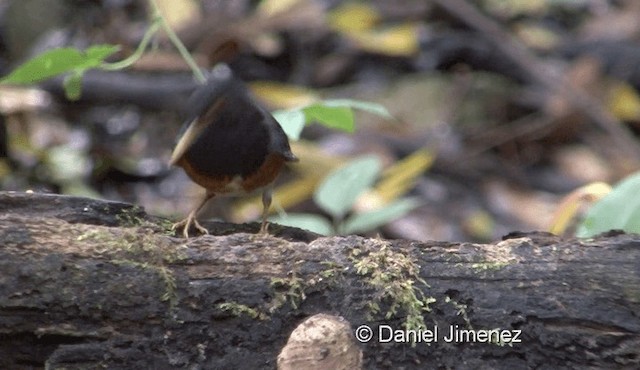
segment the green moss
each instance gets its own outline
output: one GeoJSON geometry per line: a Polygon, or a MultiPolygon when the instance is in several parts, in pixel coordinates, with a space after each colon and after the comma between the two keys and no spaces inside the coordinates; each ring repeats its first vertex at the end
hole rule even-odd
{"type": "MultiPolygon", "coordinates": [[[[376,320],[376,316],[382,313],[387,320],[401,314],[407,315],[403,324],[406,329],[414,330],[426,327],[423,314],[430,311],[429,305],[435,302],[435,298],[425,296],[417,284],[428,287],[427,283],[419,276],[419,265],[410,257],[398,251],[394,251],[387,242],[379,242],[373,247],[367,247],[364,251],[360,249],[353,249],[348,257],[354,268],[356,273],[362,280],[365,285],[371,287],[374,291],[372,299],[366,303],[368,314],[368,319],[372,321],[376,320]],[[383,307],[385,307],[385,312],[381,312],[383,307]]],[[[334,261],[325,261],[321,263],[325,268],[315,277],[305,281],[295,270],[284,278],[271,278],[271,286],[275,291],[275,295],[269,306],[269,312],[274,312],[288,302],[296,310],[306,298],[305,290],[322,282],[330,286],[345,276],[349,268],[334,261]]]]}
{"type": "Polygon", "coordinates": [[[339,277],[343,277],[344,271],[345,271],[345,267],[339,264],[334,261],[324,261],[320,263],[326,268],[319,273],[320,277],[327,280],[331,280],[336,279],[339,277]]]}
{"type": "Polygon", "coordinates": [[[129,266],[143,270],[148,270],[158,275],[164,284],[165,289],[160,296],[160,300],[169,302],[170,308],[174,309],[177,303],[177,293],[176,291],[177,285],[175,277],[170,269],[165,266],[159,266],[157,265],[129,260],[114,260],[111,262],[117,265],[129,266]]]}
{"type": "Polygon", "coordinates": [[[265,320],[269,317],[258,310],[250,307],[246,305],[235,302],[225,302],[217,305],[217,307],[223,311],[228,312],[235,316],[239,317],[244,315],[248,316],[253,319],[265,320]]]}
{"type": "Polygon", "coordinates": [[[165,290],[161,297],[161,301],[168,301],[172,308],[176,306],[177,302],[177,295],[176,291],[177,285],[176,281],[175,276],[170,269],[165,266],[155,266],[155,269],[162,279],[165,286],[165,290]]]}
{"type": "Polygon", "coordinates": [[[124,209],[119,213],[115,217],[121,227],[135,227],[152,230],[160,234],[169,235],[174,235],[174,231],[172,228],[173,224],[170,220],[162,218],[158,218],[151,221],[143,216],[145,214],[143,208],[138,206],[134,206],[129,208],[124,209]]]}
{"type": "Polygon", "coordinates": [[[127,228],[113,228],[102,227],[89,230],[77,237],[77,240],[92,245],[97,252],[103,255],[121,259],[130,259],[136,261],[150,261],[156,264],[171,263],[182,260],[186,257],[181,250],[170,246],[168,242],[166,247],[162,247],[158,242],[162,239],[153,230],[145,227],[127,228]]]}
{"type": "Polygon", "coordinates": [[[175,230],[173,228],[173,222],[167,219],[164,219],[164,218],[159,220],[157,225],[161,230],[163,234],[168,236],[172,236],[175,234],[175,230]]]}
{"type": "Polygon", "coordinates": [[[276,291],[273,299],[270,304],[269,311],[271,314],[283,306],[288,301],[294,309],[297,309],[302,302],[306,299],[304,279],[298,277],[296,273],[292,272],[287,278],[272,278],[270,286],[276,291]]]}
{"type": "Polygon", "coordinates": [[[428,284],[419,275],[420,266],[410,257],[398,251],[393,251],[387,242],[380,242],[377,249],[369,248],[365,251],[354,249],[349,258],[353,263],[357,274],[363,277],[365,283],[374,289],[373,299],[366,304],[369,310],[369,320],[373,321],[380,312],[382,304],[389,307],[384,314],[385,320],[398,315],[401,310],[406,316],[403,326],[409,330],[416,330],[426,327],[423,314],[430,311],[430,304],[435,303],[435,298],[426,296],[415,284],[419,284],[428,288],[428,284]]]}
{"type": "Polygon", "coordinates": [[[494,271],[499,270],[510,264],[508,262],[494,261],[486,261],[484,262],[479,262],[471,264],[471,268],[477,271],[494,271]]]}
{"type": "Polygon", "coordinates": [[[461,316],[465,322],[466,325],[468,329],[473,329],[473,328],[469,319],[467,310],[468,306],[465,304],[463,304],[454,300],[450,297],[446,295],[445,302],[446,303],[448,303],[452,305],[456,310],[456,315],[461,316]]]}
{"type": "Polygon", "coordinates": [[[150,270],[159,276],[165,287],[160,296],[160,300],[169,302],[170,307],[174,308],[177,303],[176,280],[170,268],[165,265],[185,258],[181,250],[174,247],[169,243],[163,246],[161,242],[162,236],[157,235],[155,231],[143,223],[141,227],[121,228],[98,227],[89,230],[77,237],[77,241],[82,241],[87,248],[92,248],[93,252],[107,258],[116,264],[132,266],[139,269],[150,270]]]}
{"type": "Polygon", "coordinates": [[[120,226],[125,227],[134,227],[141,226],[148,221],[143,219],[140,215],[143,214],[143,209],[138,206],[131,206],[133,207],[126,208],[116,215],[116,219],[119,223],[120,226]]]}

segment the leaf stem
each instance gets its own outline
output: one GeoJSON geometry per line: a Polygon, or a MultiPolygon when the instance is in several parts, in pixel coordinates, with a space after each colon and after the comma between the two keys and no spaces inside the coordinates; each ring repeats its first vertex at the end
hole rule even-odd
{"type": "Polygon", "coordinates": [[[169,39],[179,52],[182,57],[190,67],[196,79],[200,83],[204,83],[206,79],[203,73],[187,49],[173,30],[166,21],[161,12],[155,0],[149,0],[153,15],[153,21],[143,37],[135,52],[128,57],[121,61],[110,63],[103,63],[101,66],[102,69],[110,71],[120,70],[130,66],[138,60],[146,50],[152,38],[161,27],[169,39]]]}
{"type": "Polygon", "coordinates": [[[152,8],[154,15],[154,19],[159,19],[160,26],[167,35],[169,39],[173,44],[191,69],[195,77],[200,83],[204,83],[206,79],[203,73],[187,49],[177,35],[165,20],[156,1],[157,0],[149,0],[149,3],[152,8]]]}
{"type": "Polygon", "coordinates": [[[114,71],[123,69],[128,67],[137,61],[142,55],[145,51],[153,36],[159,28],[162,21],[160,17],[155,17],[151,25],[146,32],[137,48],[135,52],[128,57],[120,61],[111,63],[103,63],[99,68],[109,71],[114,71]]]}

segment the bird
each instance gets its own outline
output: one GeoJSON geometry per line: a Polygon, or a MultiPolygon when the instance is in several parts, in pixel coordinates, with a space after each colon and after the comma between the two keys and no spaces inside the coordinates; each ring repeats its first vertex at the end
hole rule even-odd
{"type": "Polygon", "coordinates": [[[197,88],[187,102],[186,121],[173,152],[169,163],[182,168],[191,180],[205,189],[205,194],[197,205],[186,218],[172,225],[172,230],[176,231],[182,228],[184,237],[189,239],[189,231],[192,225],[203,234],[208,234],[208,230],[197,221],[197,214],[209,200],[219,195],[239,196],[252,194],[261,191],[263,208],[260,234],[267,234],[267,217],[272,198],[273,183],[288,162],[295,162],[299,160],[292,152],[286,134],[274,117],[256,101],[244,83],[236,77],[228,65],[221,63],[213,68],[205,84],[197,88]]]}

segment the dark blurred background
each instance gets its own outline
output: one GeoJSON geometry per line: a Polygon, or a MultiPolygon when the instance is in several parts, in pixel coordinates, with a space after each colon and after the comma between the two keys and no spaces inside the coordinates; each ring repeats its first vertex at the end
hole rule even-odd
{"type": "MultiPolygon", "coordinates": [[[[310,198],[317,184],[330,170],[361,154],[376,154],[387,169],[420,149],[435,160],[395,196],[418,196],[421,206],[372,233],[394,238],[483,241],[494,240],[511,231],[548,230],[564,197],[580,186],[599,181],[613,183],[639,167],[634,147],[640,121],[640,2],[633,0],[520,1],[514,0],[453,1],[443,8],[440,1],[410,0],[384,1],[302,0],[294,1],[205,0],[157,1],[164,15],[202,68],[211,69],[216,62],[227,62],[270,110],[290,108],[322,98],[353,98],[383,104],[396,119],[391,120],[358,112],[356,134],[347,134],[311,124],[292,148],[302,160],[281,177],[275,201],[289,212],[321,212],[310,198]]],[[[183,103],[196,84],[189,69],[162,32],[154,39],[153,48],[131,68],[115,72],[91,72],[84,77],[82,98],[77,103],[65,100],[60,79],[29,87],[0,86],[0,188],[4,190],[49,192],[89,196],[137,203],[153,214],[177,219],[186,214],[197,200],[200,190],[180,170],[167,165],[180,126],[183,103]]],[[[0,75],[4,76],[22,61],[52,47],[74,46],[82,49],[95,44],[108,43],[122,46],[114,61],[133,53],[151,22],[146,0],[5,0],[0,3],[0,75]]],[[[239,222],[257,219],[261,209],[259,201],[213,200],[204,215],[239,222]]],[[[372,208],[374,191],[356,204],[355,210],[372,208]]]]}

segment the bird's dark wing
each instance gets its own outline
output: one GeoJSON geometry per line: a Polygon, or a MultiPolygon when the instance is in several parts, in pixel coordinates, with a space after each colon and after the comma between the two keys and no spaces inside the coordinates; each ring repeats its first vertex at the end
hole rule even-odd
{"type": "Polygon", "coordinates": [[[170,165],[175,165],[196,140],[203,132],[206,128],[215,122],[214,118],[222,108],[225,103],[224,98],[219,98],[216,102],[211,105],[209,109],[202,117],[198,117],[188,124],[181,135],[173,151],[170,161],[170,165]]]}
{"type": "Polygon", "coordinates": [[[287,161],[298,160],[291,151],[286,135],[274,117],[255,101],[243,83],[234,78],[228,67],[212,75],[207,84],[195,92],[190,100],[188,115],[190,123],[176,146],[170,162],[174,165],[182,159],[188,162],[189,166],[203,176],[214,178],[232,177],[238,175],[245,177],[254,174],[270,154],[280,154],[287,161]]]}
{"type": "Polygon", "coordinates": [[[235,85],[225,96],[225,102],[212,118],[212,119],[194,140],[184,153],[185,158],[199,173],[212,177],[237,176],[235,175],[247,176],[257,171],[269,153],[270,134],[267,126],[262,123],[264,117],[258,106],[255,105],[243,91],[244,87],[235,89],[235,85]]]}
{"type": "Polygon", "coordinates": [[[189,99],[185,110],[186,118],[186,122],[179,135],[179,139],[175,147],[170,160],[170,165],[175,165],[201,134],[205,128],[215,122],[215,118],[224,104],[226,94],[234,82],[233,75],[229,67],[222,63],[214,68],[206,84],[194,91],[189,99]]]}

